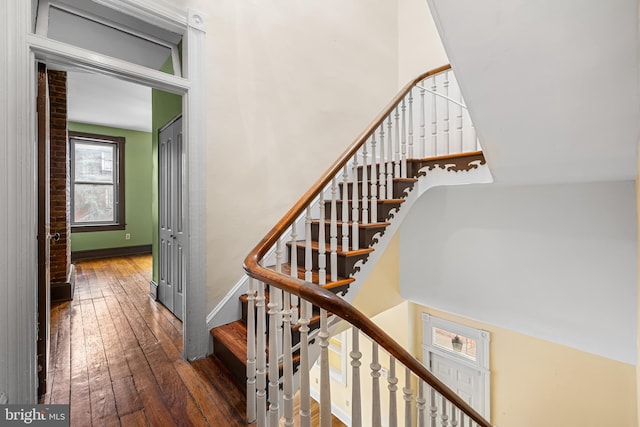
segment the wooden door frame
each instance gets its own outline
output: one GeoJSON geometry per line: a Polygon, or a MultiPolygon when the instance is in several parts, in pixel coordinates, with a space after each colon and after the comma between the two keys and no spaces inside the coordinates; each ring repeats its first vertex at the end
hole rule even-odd
{"type": "Polygon", "coordinates": [[[206,19],[198,11],[178,9],[157,0],[100,0],[103,4],[145,21],[183,34],[184,62],[184,78],[178,77],[119,60],[38,36],[33,33],[33,2],[21,0],[4,0],[1,7],[0,46],[6,49],[6,61],[1,67],[0,92],[7,94],[6,105],[11,105],[11,114],[0,114],[0,150],[4,156],[0,178],[5,184],[0,189],[0,198],[13,208],[0,214],[7,240],[4,248],[0,248],[0,257],[4,262],[0,274],[0,281],[7,284],[0,292],[0,322],[8,327],[0,333],[0,359],[0,399],[4,394],[10,403],[34,403],[37,399],[36,325],[37,299],[37,172],[35,115],[36,107],[35,87],[36,61],[83,68],[110,75],[170,92],[183,95],[184,124],[187,160],[185,205],[187,210],[187,279],[185,287],[185,319],[183,323],[185,359],[194,359],[205,356],[208,351],[208,335],[206,330],[205,223],[205,173],[206,135],[205,102],[206,58],[205,43],[206,19]]]}

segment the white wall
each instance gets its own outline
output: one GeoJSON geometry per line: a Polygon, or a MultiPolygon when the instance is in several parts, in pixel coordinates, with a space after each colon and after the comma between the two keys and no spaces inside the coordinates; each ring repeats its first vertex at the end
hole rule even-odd
{"type": "Polygon", "coordinates": [[[429,191],[418,200],[400,229],[400,290],[403,297],[418,303],[631,364],[636,364],[637,249],[634,182],[621,182],[526,186],[475,186],[440,188],[429,191]]]}

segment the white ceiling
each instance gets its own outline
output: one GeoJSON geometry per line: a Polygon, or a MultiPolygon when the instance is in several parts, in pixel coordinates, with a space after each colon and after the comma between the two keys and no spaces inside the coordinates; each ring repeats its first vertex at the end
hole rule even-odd
{"type": "Polygon", "coordinates": [[[454,68],[496,182],[511,184],[622,180],[635,180],[637,169],[637,152],[639,120],[638,83],[638,23],[637,2],[633,0],[586,1],[582,0],[513,0],[506,2],[502,0],[456,0],[428,0],[449,57],[454,68]]]}
{"type": "Polygon", "coordinates": [[[87,123],[120,128],[151,132],[152,125],[151,88],[139,85],[103,75],[74,71],[68,71],[68,120],[74,122],[87,123]]]}

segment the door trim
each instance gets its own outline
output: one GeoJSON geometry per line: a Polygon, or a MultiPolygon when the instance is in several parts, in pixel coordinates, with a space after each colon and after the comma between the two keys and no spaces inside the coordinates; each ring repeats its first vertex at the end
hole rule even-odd
{"type": "Polygon", "coordinates": [[[433,316],[427,313],[422,313],[422,362],[431,372],[431,354],[437,355],[457,364],[479,371],[483,382],[482,408],[476,408],[485,418],[490,419],[491,396],[490,381],[490,332],[470,327],[448,320],[433,316]],[[460,355],[453,350],[434,345],[433,332],[434,327],[439,328],[451,333],[465,337],[472,338],[476,343],[476,359],[473,360],[460,355]]]}
{"type": "MultiPolygon", "coordinates": [[[[128,0],[121,12],[144,17],[147,22],[161,26],[171,22],[175,27],[184,29],[184,79],[52,41],[33,34],[33,2],[21,0],[4,0],[0,5],[0,15],[3,19],[0,31],[0,44],[8,56],[0,67],[0,92],[7,94],[6,104],[12,106],[10,114],[0,114],[0,152],[3,158],[0,162],[0,179],[6,184],[0,187],[0,198],[13,209],[0,211],[0,223],[7,241],[0,250],[0,258],[7,262],[0,267],[0,281],[8,285],[0,290],[0,323],[11,326],[0,328],[0,342],[6,343],[0,351],[0,393],[5,393],[11,403],[35,403],[37,391],[36,359],[37,229],[36,203],[37,199],[35,104],[36,61],[63,63],[111,75],[183,95],[183,103],[187,166],[185,202],[188,210],[186,219],[188,267],[185,288],[185,301],[184,342],[184,355],[188,360],[205,356],[209,348],[206,328],[205,225],[205,173],[204,162],[206,151],[205,89],[206,71],[205,30],[206,21],[203,15],[193,10],[175,14],[156,1],[128,0]]],[[[102,0],[108,7],[116,7],[119,1],[102,0]]]]}

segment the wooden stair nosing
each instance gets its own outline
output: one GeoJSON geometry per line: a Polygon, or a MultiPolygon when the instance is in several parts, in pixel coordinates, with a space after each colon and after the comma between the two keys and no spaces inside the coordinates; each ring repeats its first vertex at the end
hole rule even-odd
{"type": "MultiPolygon", "coordinates": [[[[374,249],[369,247],[355,250],[351,249],[344,251],[343,247],[340,243],[337,247],[337,253],[339,257],[351,257],[360,256],[364,254],[368,254],[375,251],[374,249]]],[[[295,241],[297,249],[298,248],[306,249],[306,241],[302,240],[295,241]]],[[[320,244],[316,241],[311,241],[311,246],[312,250],[319,250],[320,244]]],[[[327,242],[325,246],[327,257],[331,251],[331,245],[327,242]]],[[[288,242],[287,245],[290,246],[292,242],[288,242]]]]}

